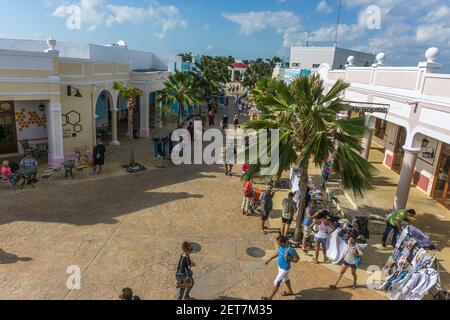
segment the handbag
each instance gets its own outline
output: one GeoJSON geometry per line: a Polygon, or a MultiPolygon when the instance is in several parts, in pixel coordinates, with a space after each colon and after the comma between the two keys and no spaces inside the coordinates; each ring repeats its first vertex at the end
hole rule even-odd
{"type": "Polygon", "coordinates": [[[183,257],[181,255],[177,270],[176,276],[176,280],[177,282],[176,287],[180,289],[185,289],[193,286],[193,273],[190,271],[184,270],[184,272],[180,272],[180,267],[183,257]]]}
{"type": "Polygon", "coordinates": [[[355,255],[354,257],[355,265],[358,269],[360,267],[362,263],[361,258],[359,255],[355,255]]]}

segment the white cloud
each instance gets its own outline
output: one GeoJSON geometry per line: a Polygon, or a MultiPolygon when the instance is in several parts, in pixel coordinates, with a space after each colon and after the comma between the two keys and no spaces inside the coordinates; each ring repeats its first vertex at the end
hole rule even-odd
{"type": "Polygon", "coordinates": [[[325,0],[321,0],[317,6],[316,9],[316,11],[324,13],[331,13],[333,11],[333,7],[326,2],[325,0]]]}
{"type": "Polygon", "coordinates": [[[275,29],[279,33],[284,33],[295,28],[299,28],[300,24],[300,20],[294,13],[287,11],[252,11],[245,13],[222,13],[222,16],[226,19],[240,25],[240,32],[248,36],[267,29],[275,29]]]}
{"type": "Polygon", "coordinates": [[[208,50],[212,50],[214,47],[214,45],[213,44],[209,44],[206,49],[208,50]]]}
{"type": "MultiPolygon", "coordinates": [[[[169,30],[179,27],[186,28],[187,22],[182,18],[178,8],[172,5],[162,5],[156,1],[151,1],[148,7],[141,7],[125,5],[118,5],[110,4],[105,0],[81,0],[77,3],[61,4],[54,9],[52,16],[63,18],[69,17],[71,13],[70,7],[76,5],[80,7],[81,11],[81,19],[82,27],[89,31],[93,31],[102,26],[110,27],[117,24],[124,24],[128,23],[136,25],[148,24],[156,27],[161,30],[153,35],[163,39],[165,35],[169,30]]],[[[48,5],[53,2],[46,0],[45,4],[48,5]]]]}

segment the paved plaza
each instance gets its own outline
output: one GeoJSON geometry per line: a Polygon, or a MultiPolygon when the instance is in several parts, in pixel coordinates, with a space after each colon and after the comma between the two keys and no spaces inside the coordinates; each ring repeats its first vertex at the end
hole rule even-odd
{"type": "MultiPolygon", "coordinates": [[[[106,167],[104,175],[97,177],[86,172],[72,180],[59,177],[52,183],[40,184],[36,190],[26,189],[15,194],[3,194],[0,215],[0,299],[117,299],[122,287],[131,287],[144,299],[173,299],[176,293],[174,276],[182,242],[187,240],[196,244],[196,252],[193,256],[196,265],[194,269],[196,284],[191,295],[199,299],[257,299],[270,293],[277,270],[276,263],[264,266],[264,256],[271,256],[276,251],[275,240],[277,229],[267,235],[260,234],[260,218],[242,216],[240,210],[242,191],[239,168],[235,167],[235,177],[226,177],[221,166],[174,166],[165,161],[151,159],[151,140],[138,140],[136,158],[150,170],[136,175],[125,174],[118,169],[119,162],[126,160],[127,148],[109,149],[113,158],[106,167]],[[81,290],[69,290],[66,285],[69,265],[81,268],[81,290]]],[[[384,299],[384,295],[366,288],[350,289],[351,281],[344,278],[342,290],[331,290],[327,287],[336,279],[337,273],[328,266],[311,264],[309,257],[302,256],[302,261],[292,269],[293,286],[298,295],[286,299],[384,299]]],[[[286,190],[279,190],[278,197],[285,196],[286,190]]],[[[273,219],[273,227],[278,227],[273,219]]]]}

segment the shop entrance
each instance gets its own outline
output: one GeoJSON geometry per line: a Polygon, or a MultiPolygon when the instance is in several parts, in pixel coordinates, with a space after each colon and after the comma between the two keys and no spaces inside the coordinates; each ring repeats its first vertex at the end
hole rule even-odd
{"type": "Polygon", "coordinates": [[[15,119],[14,112],[14,104],[11,102],[0,102],[0,154],[18,153],[18,150],[15,119]]]}
{"type": "Polygon", "coordinates": [[[402,127],[398,127],[396,138],[396,141],[394,151],[394,157],[393,161],[392,168],[395,172],[400,173],[402,167],[404,155],[405,150],[404,152],[403,146],[405,145],[407,132],[406,133],[406,129],[402,127]]]}
{"type": "Polygon", "coordinates": [[[433,197],[446,207],[446,208],[450,210],[450,145],[444,143],[443,145],[440,158],[436,172],[436,176],[434,188],[433,193],[433,197]]]}

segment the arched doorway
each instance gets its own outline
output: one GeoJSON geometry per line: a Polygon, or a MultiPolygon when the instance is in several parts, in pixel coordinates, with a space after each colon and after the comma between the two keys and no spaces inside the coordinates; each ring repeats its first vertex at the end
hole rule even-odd
{"type": "Polygon", "coordinates": [[[96,134],[97,138],[101,138],[105,144],[110,142],[112,138],[112,130],[111,111],[113,108],[113,99],[111,95],[108,90],[103,90],[100,94],[97,99],[95,113],[96,130],[96,134]]]}

